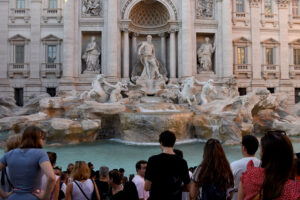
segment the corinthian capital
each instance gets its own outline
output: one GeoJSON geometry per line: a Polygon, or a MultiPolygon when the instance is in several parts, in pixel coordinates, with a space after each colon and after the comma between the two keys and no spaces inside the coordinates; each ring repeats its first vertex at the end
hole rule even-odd
{"type": "Polygon", "coordinates": [[[259,5],[261,1],[262,0],[249,0],[250,6],[251,7],[259,7],[259,5]]]}
{"type": "Polygon", "coordinates": [[[277,0],[277,1],[279,8],[288,8],[288,3],[289,5],[290,0],[277,0]]]}

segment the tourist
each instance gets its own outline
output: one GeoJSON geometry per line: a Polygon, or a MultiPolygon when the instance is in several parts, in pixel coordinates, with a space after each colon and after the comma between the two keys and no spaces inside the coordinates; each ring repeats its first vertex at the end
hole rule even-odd
{"type": "Polygon", "coordinates": [[[161,133],[159,137],[160,146],[162,150],[161,154],[150,157],[148,161],[145,176],[145,191],[150,191],[151,190],[149,199],[154,200],[181,200],[183,190],[188,191],[189,189],[190,178],[189,176],[187,162],[181,158],[175,155],[173,149],[176,139],[174,132],[166,131],[161,133]]]}
{"type": "MultiPolygon", "coordinates": [[[[11,182],[10,177],[7,175],[9,174],[8,171],[9,171],[8,167],[7,167],[2,170],[0,176],[1,174],[1,184],[0,186],[3,191],[9,193],[7,192],[11,192],[13,190],[13,186],[11,182]]],[[[17,134],[9,137],[8,138],[6,142],[6,147],[5,151],[6,153],[10,151],[19,147],[20,147],[22,138],[22,134],[17,134]]],[[[5,199],[1,197],[0,197],[0,200],[5,199]]]]}
{"type": "Polygon", "coordinates": [[[296,153],[295,156],[295,180],[298,182],[300,182],[300,153],[296,153]]]}
{"type": "Polygon", "coordinates": [[[94,180],[95,180],[96,176],[96,172],[94,170],[94,165],[90,162],[88,162],[88,166],[90,169],[91,173],[90,178],[94,180]]]}
{"type": "Polygon", "coordinates": [[[55,175],[60,176],[61,176],[62,172],[62,171],[61,167],[56,166],[55,168],[54,166],[54,171],[55,175]]]}
{"type": "Polygon", "coordinates": [[[207,199],[222,200],[231,199],[230,193],[230,189],[232,189],[234,185],[234,181],[232,173],[230,167],[229,163],[225,155],[225,153],[219,141],[215,139],[209,139],[206,143],[204,148],[203,159],[201,163],[197,168],[193,175],[190,193],[190,199],[193,200],[200,198],[201,199],[207,199]]]}
{"type": "Polygon", "coordinates": [[[66,171],[68,175],[71,175],[72,171],[73,171],[74,165],[73,163],[69,163],[67,167],[67,171],[66,171]]]}
{"type": "Polygon", "coordinates": [[[99,179],[96,179],[95,182],[97,186],[101,199],[102,200],[108,200],[109,198],[109,189],[110,191],[109,182],[109,168],[105,166],[101,166],[99,170],[99,179]]]}
{"type": "Polygon", "coordinates": [[[258,167],[260,166],[260,160],[255,157],[255,154],[258,148],[259,144],[259,143],[256,137],[251,135],[244,135],[242,139],[241,151],[242,151],[243,158],[232,163],[231,164],[231,168],[234,178],[234,191],[233,200],[237,200],[238,196],[237,197],[239,184],[240,182],[240,178],[243,172],[245,172],[248,164],[250,160],[252,160],[255,166],[258,167]]]}
{"type": "Polygon", "coordinates": [[[55,177],[54,172],[46,152],[42,149],[43,143],[43,139],[45,134],[39,127],[31,126],[26,128],[23,134],[20,148],[15,149],[6,153],[0,160],[0,169],[3,170],[7,166],[9,169],[9,177],[11,178],[11,182],[14,187],[13,194],[7,198],[10,200],[36,200],[37,198],[42,199],[49,199],[55,182],[55,177]],[[45,191],[35,190],[34,186],[35,184],[35,178],[42,179],[37,175],[41,174],[41,169],[47,178],[46,188],[45,191]]]}
{"type": "Polygon", "coordinates": [[[132,180],[132,181],[135,185],[137,190],[139,199],[142,200],[147,200],[149,197],[149,192],[144,189],[145,180],[144,179],[147,165],[147,161],[141,160],[136,163],[136,168],[137,174],[132,180]]]}
{"type": "Polygon", "coordinates": [[[297,184],[294,180],[294,172],[293,168],[294,160],[293,147],[290,140],[286,135],[284,131],[268,131],[261,139],[261,149],[260,153],[261,159],[261,167],[255,167],[253,161],[250,161],[247,166],[247,171],[243,173],[241,178],[240,183],[238,194],[238,199],[241,200],[259,199],[264,200],[274,199],[283,200],[295,200],[300,198],[300,194],[298,191],[297,184]]]}
{"type": "Polygon", "coordinates": [[[64,200],[66,196],[66,190],[68,182],[68,175],[66,173],[62,172],[60,178],[60,188],[58,200],[64,200]]]}
{"type": "Polygon", "coordinates": [[[93,194],[94,190],[98,200],[100,200],[100,196],[97,188],[94,183],[90,178],[90,170],[87,164],[83,161],[76,161],[74,168],[71,174],[71,177],[73,181],[67,185],[66,194],[66,200],[79,200],[92,199],[93,194]]]}

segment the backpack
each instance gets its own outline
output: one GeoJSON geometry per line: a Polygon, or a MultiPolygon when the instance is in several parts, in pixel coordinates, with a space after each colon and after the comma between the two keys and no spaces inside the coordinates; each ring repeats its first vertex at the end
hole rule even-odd
{"type": "Polygon", "coordinates": [[[63,183],[64,182],[60,182],[60,188],[59,193],[58,200],[64,199],[65,197],[65,195],[61,188],[63,183]]]}
{"type": "Polygon", "coordinates": [[[226,200],[226,191],[223,191],[218,188],[213,184],[209,184],[211,185],[204,185],[202,188],[202,192],[201,196],[202,194],[201,200],[226,200]]]}

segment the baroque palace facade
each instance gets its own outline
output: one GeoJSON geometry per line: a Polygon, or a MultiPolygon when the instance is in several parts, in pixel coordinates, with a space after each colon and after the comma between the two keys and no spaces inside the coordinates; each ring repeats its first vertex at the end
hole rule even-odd
{"type": "Polygon", "coordinates": [[[130,80],[135,66],[139,59],[137,55],[140,44],[151,34],[155,50],[155,54],[160,63],[165,67],[170,81],[180,81],[184,78],[194,76],[201,81],[207,81],[210,77],[218,84],[224,83],[234,75],[241,95],[245,94],[256,88],[266,87],[273,93],[286,93],[288,97],[288,102],[291,106],[300,100],[300,0],[0,0],[0,90],[2,95],[14,95],[19,106],[34,94],[48,93],[53,96],[59,91],[68,91],[72,90],[83,91],[89,89],[92,81],[101,72],[111,83],[123,79],[130,80]],[[203,68],[203,63],[210,66],[203,68]]]}

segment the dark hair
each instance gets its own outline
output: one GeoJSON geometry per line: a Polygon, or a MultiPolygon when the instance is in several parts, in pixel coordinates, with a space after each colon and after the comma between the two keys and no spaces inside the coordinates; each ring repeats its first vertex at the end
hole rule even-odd
{"type": "Polygon", "coordinates": [[[279,131],[269,131],[261,138],[261,142],[262,150],[261,167],[264,168],[265,173],[265,177],[263,185],[263,200],[271,199],[275,199],[280,197],[284,187],[285,182],[290,178],[292,178],[294,174],[293,165],[294,167],[294,160],[293,147],[290,140],[286,135],[284,131],[277,130],[279,131]]]}
{"type": "Polygon", "coordinates": [[[176,141],[176,137],[174,133],[170,131],[167,130],[167,131],[162,132],[159,137],[159,142],[162,146],[167,147],[172,147],[174,146],[176,141]]]}
{"type": "Polygon", "coordinates": [[[243,136],[242,140],[242,144],[246,149],[247,153],[250,155],[254,155],[256,152],[258,148],[259,144],[259,143],[256,137],[252,135],[247,135],[243,136]]]}
{"type": "Polygon", "coordinates": [[[41,129],[38,127],[34,126],[30,126],[25,129],[23,134],[22,137],[21,144],[20,148],[24,149],[25,148],[42,148],[42,143],[41,145],[40,140],[44,138],[45,136],[45,132],[41,129]]]}
{"type": "Polygon", "coordinates": [[[234,186],[234,181],[232,172],[224,151],[219,141],[215,139],[209,139],[206,143],[204,149],[203,157],[203,161],[202,162],[198,168],[200,171],[198,177],[198,185],[199,187],[203,187],[205,185],[209,185],[213,184],[219,189],[223,191],[225,191],[229,188],[234,186]]]}
{"type": "Polygon", "coordinates": [[[113,182],[114,183],[118,185],[120,185],[122,180],[122,177],[119,171],[117,170],[113,170],[109,172],[109,177],[113,182]]]}
{"type": "Polygon", "coordinates": [[[88,162],[88,166],[90,169],[93,165],[91,162],[88,162]]]}
{"type": "Polygon", "coordinates": [[[137,162],[136,165],[136,171],[137,171],[141,169],[141,165],[146,164],[147,164],[147,161],[143,160],[141,160],[137,162]]]}
{"type": "Polygon", "coordinates": [[[47,152],[51,165],[55,165],[57,158],[57,154],[54,152],[47,152]]]}
{"type": "Polygon", "coordinates": [[[124,168],[120,168],[119,171],[120,173],[124,173],[125,172],[124,168]]]}
{"type": "Polygon", "coordinates": [[[181,158],[183,158],[183,152],[182,151],[178,149],[174,149],[173,152],[174,150],[175,155],[181,158]]]}

